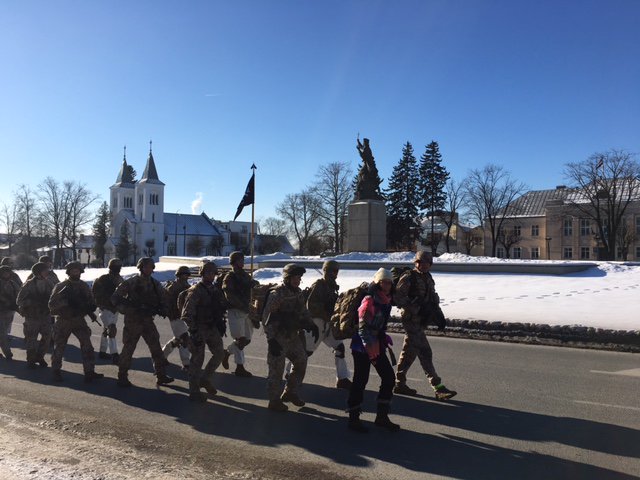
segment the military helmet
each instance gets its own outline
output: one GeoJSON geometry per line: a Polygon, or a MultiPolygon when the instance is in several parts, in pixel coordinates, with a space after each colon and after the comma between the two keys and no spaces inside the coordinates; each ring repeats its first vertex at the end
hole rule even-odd
{"type": "Polygon", "coordinates": [[[7,265],[3,265],[1,266],[0,267],[0,275],[4,273],[11,273],[12,271],[11,267],[10,267],[7,265]]]}
{"type": "Polygon", "coordinates": [[[426,261],[433,262],[433,256],[431,252],[429,251],[424,250],[422,251],[417,251],[414,259],[414,262],[426,261]]]}
{"type": "Polygon", "coordinates": [[[149,257],[141,257],[138,261],[136,266],[140,271],[146,265],[150,264],[155,265],[153,258],[149,257]]]}
{"type": "Polygon", "coordinates": [[[69,274],[70,270],[77,269],[81,272],[79,273],[84,273],[84,268],[83,264],[77,261],[71,261],[65,265],[65,268],[66,274],[69,274]]]}
{"type": "Polygon", "coordinates": [[[177,277],[181,275],[190,275],[190,270],[188,266],[181,266],[176,270],[175,275],[177,277]]]}
{"type": "Polygon", "coordinates": [[[229,263],[232,264],[233,264],[238,260],[242,258],[243,260],[244,256],[243,252],[239,251],[235,251],[231,253],[229,257],[229,263]]]}
{"type": "Polygon", "coordinates": [[[9,257],[3,257],[0,263],[0,265],[5,266],[10,266],[12,265],[11,258],[9,257]]]}
{"type": "Polygon", "coordinates": [[[203,263],[200,267],[199,272],[202,277],[205,274],[207,270],[212,269],[216,273],[218,272],[218,268],[216,264],[213,262],[208,261],[208,262],[203,263]]]}
{"type": "Polygon", "coordinates": [[[39,256],[38,262],[41,263],[52,263],[51,259],[49,256],[45,255],[40,257],[39,256]]]}
{"type": "Polygon", "coordinates": [[[334,260],[327,260],[323,263],[322,270],[326,272],[333,271],[338,271],[340,267],[338,262],[334,260]]]}
{"type": "Polygon", "coordinates": [[[49,267],[47,263],[41,262],[39,262],[34,264],[31,268],[32,273],[37,276],[38,275],[39,275],[44,271],[49,269],[49,267]]]}
{"type": "Polygon", "coordinates": [[[284,278],[288,278],[292,276],[298,276],[296,275],[302,276],[306,271],[307,270],[303,267],[294,263],[286,264],[283,270],[283,274],[284,278]]]}
{"type": "Polygon", "coordinates": [[[108,268],[111,269],[115,267],[121,267],[122,265],[122,261],[118,258],[112,258],[108,263],[108,268]]]}

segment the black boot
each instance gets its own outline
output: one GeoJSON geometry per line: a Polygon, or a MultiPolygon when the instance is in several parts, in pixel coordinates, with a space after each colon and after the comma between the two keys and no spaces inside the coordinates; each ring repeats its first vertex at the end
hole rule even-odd
{"type": "Polygon", "coordinates": [[[356,432],[361,433],[368,433],[368,428],[361,422],[360,417],[360,413],[361,413],[360,409],[349,410],[349,415],[348,428],[356,432]]]}
{"type": "Polygon", "coordinates": [[[389,410],[389,403],[379,403],[378,406],[377,415],[374,423],[378,426],[385,428],[390,431],[394,432],[400,430],[400,425],[392,423],[388,416],[389,410]]]}

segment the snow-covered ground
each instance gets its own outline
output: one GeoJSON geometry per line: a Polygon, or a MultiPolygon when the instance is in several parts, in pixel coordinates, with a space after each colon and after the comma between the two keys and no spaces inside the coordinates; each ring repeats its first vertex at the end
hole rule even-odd
{"type": "MultiPolygon", "coordinates": [[[[446,316],[453,319],[532,323],[555,325],[574,325],[621,330],[640,330],[640,264],[613,262],[594,262],[597,266],[580,273],[560,275],[505,274],[491,273],[433,273],[437,290],[441,298],[441,306],[446,316]]],[[[338,279],[342,291],[371,280],[375,270],[387,262],[412,261],[414,254],[410,252],[394,253],[355,253],[337,256],[336,260],[371,261],[371,270],[341,270],[338,279]]],[[[526,262],[488,257],[474,257],[458,254],[445,254],[435,259],[436,262],[526,262]]],[[[171,279],[179,263],[158,262],[154,275],[158,280],[165,281],[171,279]]],[[[255,278],[263,283],[278,282],[281,275],[281,268],[267,268],[255,271],[255,278]]],[[[283,254],[254,257],[254,262],[277,259],[318,259],[318,257],[293,257],[283,254]]],[[[309,269],[303,278],[302,287],[308,286],[321,276],[321,270],[309,269]]],[[[106,269],[86,269],[83,280],[89,281],[106,272],[106,269]]],[[[228,265],[227,257],[209,257],[220,266],[228,265]]],[[[135,267],[125,267],[121,273],[125,276],[137,273],[135,267]]],[[[18,271],[22,278],[26,278],[28,271],[18,271]]],[[[64,271],[57,271],[59,277],[64,279],[64,271]]],[[[529,262],[549,262],[544,259],[529,262]]],[[[554,263],[568,263],[560,261],[550,261],[554,263]]]]}

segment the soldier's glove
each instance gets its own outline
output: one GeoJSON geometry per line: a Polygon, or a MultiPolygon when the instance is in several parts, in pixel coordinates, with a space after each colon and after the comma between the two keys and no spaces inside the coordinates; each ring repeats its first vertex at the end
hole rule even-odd
{"type": "Polygon", "coordinates": [[[312,323],[304,328],[304,330],[310,332],[314,339],[314,343],[317,343],[319,339],[319,330],[316,324],[312,323]]]}
{"type": "Polygon", "coordinates": [[[268,353],[273,356],[280,356],[282,353],[282,348],[278,341],[275,339],[271,339],[269,340],[268,341],[268,353]]]}

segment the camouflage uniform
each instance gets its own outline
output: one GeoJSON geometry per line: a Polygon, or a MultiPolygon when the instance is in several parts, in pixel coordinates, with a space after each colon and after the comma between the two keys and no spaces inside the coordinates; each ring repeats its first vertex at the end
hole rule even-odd
{"type": "Polygon", "coordinates": [[[299,335],[299,330],[312,322],[309,312],[305,305],[304,297],[300,288],[294,288],[284,283],[272,289],[267,299],[263,313],[264,330],[268,340],[269,345],[267,357],[268,369],[267,391],[270,402],[281,399],[282,381],[285,365],[285,358],[289,359],[293,366],[292,370],[287,380],[284,392],[297,396],[297,391],[305,376],[307,363],[307,355],[299,335]]]}
{"type": "MultiPolygon", "coordinates": [[[[345,348],[343,342],[334,338],[331,332],[329,322],[334,310],[335,304],[337,300],[339,287],[334,279],[320,278],[311,287],[307,302],[307,306],[313,321],[319,329],[319,335],[317,340],[309,333],[305,333],[304,337],[304,343],[306,351],[309,357],[318,347],[322,343],[333,349],[336,369],[336,376],[339,385],[350,378],[350,373],[345,358],[345,348]]],[[[291,363],[287,362],[286,372],[289,373],[291,369],[291,363]]]]}
{"type": "Polygon", "coordinates": [[[4,278],[0,277],[0,349],[7,359],[12,359],[12,355],[8,338],[8,334],[11,328],[11,324],[17,307],[16,301],[20,286],[12,280],[8,273],[13,273],[8,268],[3,266],[4,272],[0,273],[4,278]]]}
{"type": "Polygon", "coordinates": [[[396,385],[405,385],[407,373],[417,356],[430,383],[434,388],[440,384],[441,380],[436,371],[432,359],[432,351],[424,331],[424,327],[421,323],[422,319],[419,315],[421,305],[426,302],[439,303],[439,297],[435,290],[435,282],[429,272],[422,273],[417,269],[405,272],[399,279],[394,296],[395,304],[402,309],[401,319],[405,333],[403,345],[396,371],[396,385]]]}
{"type": "Polygon", "coordinates": [[[93,313],[96,308],[94,298],[89,287],[84,281],[68,279],[57,284],[54,288],[49,301],[49,307],[52,314],[56,315],[57,319],[54,328],[54,350],[52,356],[52,370],[57,372],[61,369],[64,350],[71,334],[75,335],[79,341],[84,371],[85,375],[94,371],[95,362],[94,351],[91,341],[91,330],[87,324],[85,316],[93,313]]]}
{"type": "Polygon", "coordinates": [[[108,349],[112,355],[118,355],[118,349],[116,337],[117,333],[117,322],[118,314],[115,304],[110,300],[117,287],[123,280],[121,275],[110,272],[101,276],[95,280],[92,287],[92,291],[99,310],[99,314],[103,327],[103,331],[100,342],[100,352],[106,354],[108,349]]]}
{"type": "Polygon", "coordinates": [[[20,313],[24,316],[25,319],[23,328],[25,340],[25,346],[27,353],[27,362],[30,367],[34,366],[36,362],[41,362],[41,365],[46,366],[43,355],[47,352],[52,336],[51,316],[49,310],[48,303],[53,287],[50,281],[39,276],[35,276],[24,283],[18,294],[17,301],[20,313]],[[37,340],[40,335],[40,341],[37,340]]]}
{"type": "Polygon", "coordinates": [[[212,382],[213,374],[220,364],[224,353],[222,337],[226,328],[224,317],[225,309],[225,300],[222,291],[212,283],[208,284],[202,281],[189,289],[182,312],[182,320],[189,326],[191,355],[189,371],[189,385],[190,393],[197,393],[202,386],[211,394],[215,393],[212,382]],[[205,355],[205,344],[213,355],[202,370],[205,355]]]}
{"type": "Polygon", "coordinates": [[[168,363],[162,352],[159,333],[154,323],[154,315],[166,316],[168,311],[165,294],[161,284],[151,276],[146,276],[139,274],[121,282],[110,299],[118,310],[124,313],[123,346],[119,363],[119,379],[126,378],[132,362],[132,355],[141,336],[149,348],[153,361],[155,373],[158,377],[165,377],[168,363]]]}
{"type": "MultiPolygon", "coordinates": [[[[235,268],[225,276],[222,287],[229,307],[228,314],[229,328],[229,332],[234,341],[227,349],[227,355],[233,354],[236,365],[243,366],[245,362],[244,348],[251,342],[254,326],[249,317],[249,311],[252,287],[257,284],[243,268],[235,268]]],[[[238,371],[244,371],[243,367],[238,371]]],[[[240,376],[250,376],[245,374],[240,376]]]]}
{"type": "Polygon", "coordinates": [[[166,359],[171,354],[176,347],[178,347],[181,361],[183,367],[188,368],[190,363],[190,354],[187,346],[188,342],[188,329],[186,323],[181,318],[181,313],[178,309],[177,303],[179,294],[189,288],[190,284],[186,278],[179,278],[174,282],[170,282],[165,288],[168,301],[168,316],[174,337],[163,346],[162,350],[166,359]]]}

